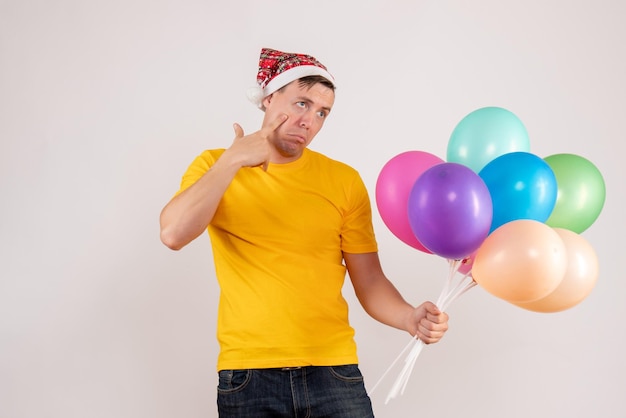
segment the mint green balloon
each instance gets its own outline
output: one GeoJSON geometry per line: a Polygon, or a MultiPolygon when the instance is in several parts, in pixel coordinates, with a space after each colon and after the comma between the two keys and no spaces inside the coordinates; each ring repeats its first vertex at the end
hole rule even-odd
{"type": "Polygon", "coordinates": [[[468,114],[457,124],[450,137],[447,149],[447,161],[463,164],[477,173],[488,163],[501,155],[512,152],[530,152],[530,143],[527,131],[524,125],[518,117],[507,109],[496,107],[483,107],[468,114]]]}
{"type": "Polygon", "coordinates": [[[580,234],[595,222],[601,212],[604,205],[606,194],[605,182],[602,175],[596,166],[586,158],[573,154],[562,153],[545,157],[544,161],[551,167],[556,177],[557,189],[557,197],[555,206],[550,216],[545,223],[550,227],[567,229],[580,234]]]}

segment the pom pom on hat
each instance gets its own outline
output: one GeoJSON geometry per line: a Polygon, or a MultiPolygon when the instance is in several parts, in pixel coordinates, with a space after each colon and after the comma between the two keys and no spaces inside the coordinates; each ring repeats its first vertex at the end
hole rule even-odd
{"type": "Polygon", "coordinates": [[[248,99],[253,103],[259,107],[263,106],[262,105],[262,101],[264,97],[263,92],[263,88],[262,88],[258,85],[248,88],[248,89],[246,93],[248,99]]]}
{"type": "Polygon", "coordinates": [[[310,55],[294,53],[288,53],[268,48],[263,48],[260,53],[258,73],[257,74],[257,86],[251,87],[247,92],[248,99],[258,107],[264,110],[262,103],[263,99],[291,82],[306,76],[318,75],[323,77],[335,85],[334,77],[327,71],[326,67],[310,55]]]}

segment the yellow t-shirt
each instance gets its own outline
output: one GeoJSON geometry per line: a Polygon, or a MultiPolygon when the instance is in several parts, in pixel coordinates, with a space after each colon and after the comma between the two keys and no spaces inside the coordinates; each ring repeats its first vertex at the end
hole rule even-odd
{"type": "MultiPolygon", "coordinates": [[[[357,171],[347,165],[308,149],[297,161],[285,164],[270,164],[267,172],[258,167],[240,169],[225,193],[208,230],[212,244],[216,274],[221,290],[218,311],[217,337],[221,347],[217,369],[236,369],[350,364],[358,362],[353,328],[349,325],[347,304],[341,293],[346,273],[342,252],[355,253],[376,252],[377,246],[372,225],[370,200],[362,180],[357,171]]],[[[222,154],[224,149],[206,151],[196,158],[183,177],[181,191],[195,183],[222,154]]]]}

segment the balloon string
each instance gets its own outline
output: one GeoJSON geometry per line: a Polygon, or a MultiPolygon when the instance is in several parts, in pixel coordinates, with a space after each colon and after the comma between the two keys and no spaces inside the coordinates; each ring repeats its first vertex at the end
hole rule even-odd
{"type": "Polygon", "coordinates": [[[405,365],[402,370],[391,389],[385,401],[385,405],[390,401],[388,400],[395,398],[399,392],[403,394],[415,364],[417,358],[421,352],[424,345],[422,340],[417,339],[414,344],[409,354],[405,360],[405,365]]]}
{"type": "Polygon", "coordinates": [[[450,305],[453,302],[470,289],[477,285],[471,276],[471,270],[464,274],[463,274],[454,287],[447,293],[446,297],[442,303],[441,308],[444,312],[450,305]]]}
{"type": "Polygon", "coordinates": [[[451,303],[458,299],[462,295],[472,288],[478,284],[473,280],[466,283],[465,284],[462,280],[458,285],[453,292],[451,292],[448,298],[444,303],[442,309],[444,312],[451,304],[451,303]]]}
{"type": "Polygon", "coordinates": [[[372,395],[376,388],[377,388],[384,378],[395,365],[406,351],[413,345],[414,341],[418,339],[416,334],[409,342],[396,358],[387,369],[372,388],[369,392],[369,395],[372,395]]]}
{"type": "Polygon", "coordinates": [[[439,308],[443,300],[450,291],[450,287],[452,283],[453,279],[461,264],[459,260],[449,259],[448,261],[449,265],[449,269],[447,279],[444,283],[444,287],[442,289],[436,304],[439,308]]]}
{"type": "Polygon", "coordinates": [[[404,394],[405,389],[407,385],[409,378],[415,365],[417,359],[421,351],[425,345],[422,340],[418,340],[414,347],[414,352],[412,356],[411,357],[410,366],[407,373],[406,372],[406,377],[402,380],[404,380],[400,394],[404,394]]]}
{"type": "MultiPolygon", "coordinates": [[[[405,363],[399,375],[392,386],[384,404],[386,404],[398,395],[398,393],[403,394],[417,359],[423,348],[426,344],[415,335],[386,370],[369,392],[370,397],[385,377],[409,348],[412,348],[405,359],[405,363]]],[[[436,305],[441,311],[445,311],[449,305],[470,289],[477,285],[471,276],[471,271],[466,273],[454,284],[454,280],[463,261],[450,259],[448,276],[445,282],[437,301],[436,305]]]]}

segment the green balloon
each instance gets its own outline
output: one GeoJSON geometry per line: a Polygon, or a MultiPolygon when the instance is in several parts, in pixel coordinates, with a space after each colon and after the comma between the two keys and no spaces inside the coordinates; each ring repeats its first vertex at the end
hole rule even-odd
{"type": "Polygon", "coordinates": [[[581,233],[594,223],[601,211],[605,202],[606,190],[604,180],[598,168],[586,158],[572,154],[563,153],[549,156],[543,159],[552,169],[555,175],[557,183],[557,198],[555,206],[550,216],[545,222],[548,226],[567,229],[577,233],[581,233]]]}

